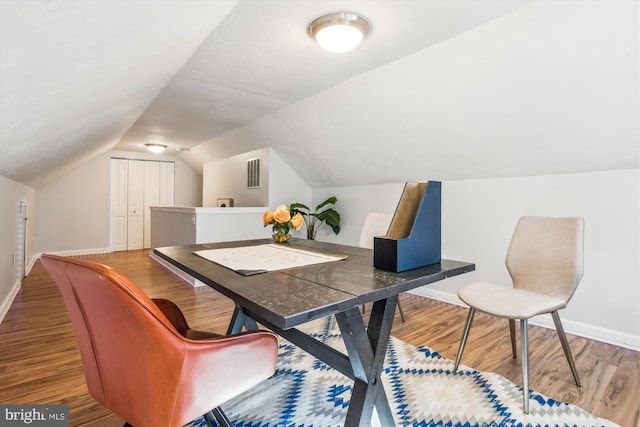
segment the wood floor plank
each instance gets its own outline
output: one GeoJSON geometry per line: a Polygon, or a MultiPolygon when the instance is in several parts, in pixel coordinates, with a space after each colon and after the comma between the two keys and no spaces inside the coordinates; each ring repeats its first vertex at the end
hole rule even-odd
{"type": "MultiPolygon", "coordinates": [[[[24,281],[22,288],[0,326],[0,403],[65,403],[70,405],[71,426],[94,427],[121,426],[123,421],[100,405],[88,394],[73,331],[62,299],[55,285],[39,261],[24,281]]],[[[613,421],[624,427],[640,427],[640,353],[583,338],[567,335],[583,387],[576,387],[556,333],[544,328],[530,326],[530,388],[553,398],[578,405],[596,415],[613,421]]],[[[231,301],[208,287],[194,288],[184,283],[152,261],[145,250],[88,256],[84,258],[110,265],[138,284],[151,298],[169,298],[180,306],[192,327],[224,334],[234,306],[231,301]]],[[[401,298],[406,321],[402,323],[397,312],[392,332],[393,336],[417,346],[426,345],[450,359],[455,359],[467,313],[465,308],[409,294],[402,294],[401,298]]],[[[476,369],[495,372],[521,385],[520,359],[512,359],[507,321],[477,313],[461,363],[476,369]]]]}

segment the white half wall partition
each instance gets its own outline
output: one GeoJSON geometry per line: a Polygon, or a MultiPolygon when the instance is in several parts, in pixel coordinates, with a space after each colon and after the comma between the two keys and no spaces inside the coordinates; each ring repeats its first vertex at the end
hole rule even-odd
{"type": "Polygon", "coordinates": [[[271,237],[271,228],[263,226],[262,218],[267,207],[246,207],[228,208],[206,207],[185,207],[151,206],[151,248],[167,246],[208,243],[264,238],[271,237]]]}
{"type": "MultiPolygon", "coordinates": [[[[262,219],[267,207],[228,207],[224,208],[210,207],[185,207],[151,206],[151,248],[180,245],[184,245],[267,238],[271,236],[271,227],[264,227],[262,219]]],[[[177,269],[162,259],[156,256],[152,252],[149,257],[171,271],[193,286],[203,286],[203,283],[177,269]]]]}

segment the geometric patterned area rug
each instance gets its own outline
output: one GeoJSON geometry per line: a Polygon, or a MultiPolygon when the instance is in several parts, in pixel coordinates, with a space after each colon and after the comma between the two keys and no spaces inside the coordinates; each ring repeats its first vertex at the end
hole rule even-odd
{"type": "MultiPolygon", "coordinates": [[[[492,426],[573,426],[588,427],[617,425],[607,420],[597,418],[577,406],[557,401],[531,390],[530,414],[524,414],[522,410],[522,388],[497,374],[477,371],[461,365],[456,373],[451,372],[455,363],[425,346],[416,347],[392,337],[389,344],[382,376],[385,390],[395,418],[396,426],[426,427],[430,426],[459,427],[492,426]]],[[[343,425],[350,398],[352,381],[346,377],[284,339],[280,338],[280,346],[276,375],[222,406],[235,427],[339,427],[343,425]]],[[[337,327],[332,330],[328,321],[316,322],[306,328],[315,338],[342,351],[344,347],[337,327]]],[[[189,424],[190,427],[206,425],[203,418],[189,424]]],[[[372,425],[381,426],[375,413],[372,425]]]]}

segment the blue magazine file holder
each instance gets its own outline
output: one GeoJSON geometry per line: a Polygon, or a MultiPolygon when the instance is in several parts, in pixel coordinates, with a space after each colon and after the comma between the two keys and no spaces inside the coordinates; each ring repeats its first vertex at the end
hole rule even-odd
{"type": "Polygon", "coordinates": [[[374,267],[387,271],[400,272],[441,262],[441,182],[435,181],[429,181],[425,183],[406,183],[386,236],[374,236],[374,267]]]}

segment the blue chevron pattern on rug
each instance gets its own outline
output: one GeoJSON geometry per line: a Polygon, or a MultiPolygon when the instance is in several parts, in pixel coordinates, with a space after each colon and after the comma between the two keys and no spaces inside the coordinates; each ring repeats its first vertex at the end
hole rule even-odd
{"type": "MultiPolygon", "coordinates": [[[[617,426],[610,421],[595,417],[577,406],[557,401],[531,391],[530,414],[524,414],[522,410],[522,389],[498,374],[477,371],[462,365],[456,373],[452,372],[454,362],[424,346],[416,347],[392,337],[388,348],[382,377],[387,395],[398,427],[474,427],[487,426],[544,427],[559,426],[574,427],[617,426]]],[[[342,427],[345,418],[351,393],[351,380],[280,337],[280,347],[276,375],[222,406],[236,427],[342,427]]],[[[344,351],[342,340],[337,330],[332,330],[328,321],[315,322],[304,329],[317,339],[339,350],[344,351]]],[[[191,427],[205,426],[202,418],[187,425],[191,427]]],[[[373,425],[380,425],[374,414],[373,425]]]]}

